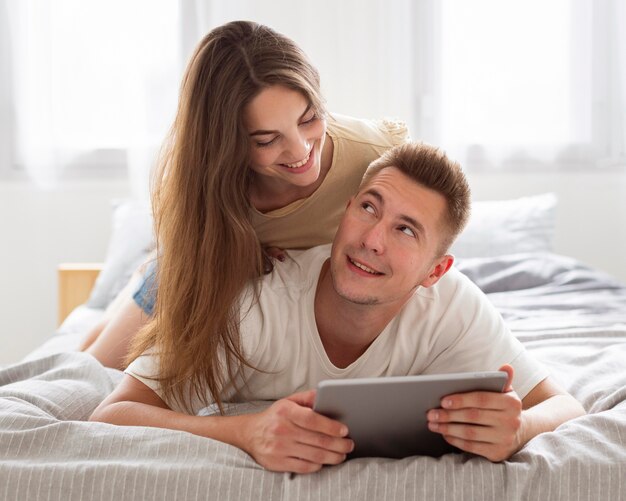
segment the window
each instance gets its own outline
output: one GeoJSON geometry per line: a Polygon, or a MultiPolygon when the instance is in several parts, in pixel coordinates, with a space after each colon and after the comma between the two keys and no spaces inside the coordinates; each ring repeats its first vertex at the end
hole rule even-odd
{"type": "Polygon", "coordinates": [[[8,10],[12,55],[11,60],[12,90],[15,107],[16,135],[15,162],[44,183],[64,170],[107,170],[125,168],[129,158],[139,158],[131,151],[151,148],[161,140],[173,116],[180,74],[178,39],[178,3],[166,0],[109,0],[105,2],[73,0],[8,0],[8,10]]]}
{"type": "Polygon", "coordinates": [[[625,165],[626,149],[626,2],[611,0],[394,0],[392,9],[383,0],[342,0],[336,10],[320,9],[316,0],[259,2],[248,0],[132,0],[91,1],[69,0],[0,0],[0,42],[10,47],[10,65],[6,65],[8,50],[0,51],[0,70],[11,68],[10,87],[0,74],[0,106],[9,101],[15,112],[0,115],[0,132],[7,129],[5,115],[16,117],[0,141],[16,144],[13,164],[24,166],[40,182],[64,172],[109,172],[115,167],[147,170],[150,154],[161,142],[175,111],[178,88],[185,60],[199,38],[211,28],[235,18],[257,19],[292,37],[306,51],[321,72],[323,87],[332,111],[367,118],[395,116],[408,121],[413,138],[440,145],[469,169],[575,169],[625,165]]]}
{"type": "Polygon", "coordinates": [[[422,67],[422,71],[433,72],[434,83],[423,97],[433,104],[433,121],[424,132],[469,168],[521,169],[573,168],[614,165],[624,162],[624,96],[612,89],[620,80],[614,69],[624,65],[618,42],[618,26],[612,20],[619,3],[609,1],[595,2],[591,0],[528,0],[518,1],[484,0],[444,0],[433,5],[431,17],[438,29],[433,29],[431,43],[439,58],[422,67]]]}

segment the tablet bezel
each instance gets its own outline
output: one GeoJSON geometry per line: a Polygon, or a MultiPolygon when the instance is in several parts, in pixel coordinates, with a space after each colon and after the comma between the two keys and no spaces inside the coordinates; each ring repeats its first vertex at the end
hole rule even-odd
{"type": "Polygon", "coordinates": [[[428,429],[426,415],[430,409],[439,408],[441,399],[447,395],[475,391],[489,391],[502,392],[507,380],[507,373],[502,371],[487,371],[432,375],[326,380],[319,383],[313,409],[319,413],[340,421],[349,427],[349,436],[355,441],[355,448],[349,457],[380,457],[401,458],[414,455],[440,456],[445,453],[461,451],[446,442],[440,434],[432,432],[428,429]]]}

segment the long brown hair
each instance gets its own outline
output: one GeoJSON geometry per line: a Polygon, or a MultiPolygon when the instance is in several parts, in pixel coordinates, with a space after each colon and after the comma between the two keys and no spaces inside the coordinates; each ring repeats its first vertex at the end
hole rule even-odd
{"type": "Polygon", "coordinates": [[[319,114],[324,115],[324,104],[320,96],[319,75],[300,48],[290,39],[265,26],[251,22],[235,21],[214,29],[199,43],[188,65],[182,82],[177,115],[163,148],[153,184],[153,207],[158,255],[158,291],[153,318],[134,340],[128,360],[132,360],[149,349],[154,349],[159,357],[158,379],[166,399],[173,399],[189,411],[194,396],[207,405],[214,401],[222,411],[222,391],[248,363],[242,348],[239,331],[240,312],[239,297],[245,286],[263,273],[262,249],[250,220],[249,188],[253,180],[249,162],[249,137],[243,123],[243,109],[263,89],[276,84],[301,92],[319,114]]]}

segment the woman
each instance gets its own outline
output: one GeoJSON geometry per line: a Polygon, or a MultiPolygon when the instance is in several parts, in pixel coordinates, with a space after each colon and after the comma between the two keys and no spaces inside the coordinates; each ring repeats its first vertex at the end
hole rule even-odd
{"type": "Polygon", "coordinates": [[[230,380],[246,363],[239,341],[237,300],[246,283],[260,276],[265,270],[262,247],[305,248],[331,242],[349,197],[354,193],[368,164],[389,148],[409,138],[402,123],[365,121],[327,114],[321,97],[318,73],[294,41],[264,26],[249,22],[232,22],[212,30],[198,45],[184,76],[177,115],[164,148],[156,175],[153,197],[158,257],[158,291],[153,315],[149,317],[134,301],[128,300],[88,350],[106,365],[122,367],[149,348],[162,353],[159,379],[170,393],[182,398],[182,382],[190,381],[195,393],[207,395],[221,407],[220,393],[227,382],[221,377],[223,365],[230,380]]]}

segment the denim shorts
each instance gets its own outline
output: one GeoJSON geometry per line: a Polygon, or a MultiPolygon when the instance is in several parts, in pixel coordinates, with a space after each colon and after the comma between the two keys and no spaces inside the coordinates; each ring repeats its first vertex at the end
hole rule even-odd
{"type": "Polygon", "coordinates": [[[149,263],[137,289],[133,295],[133,299],[142,310],[149,316],[153,314],[158,286],[156,279],[157,261],[155,260],[149,263]]]}

